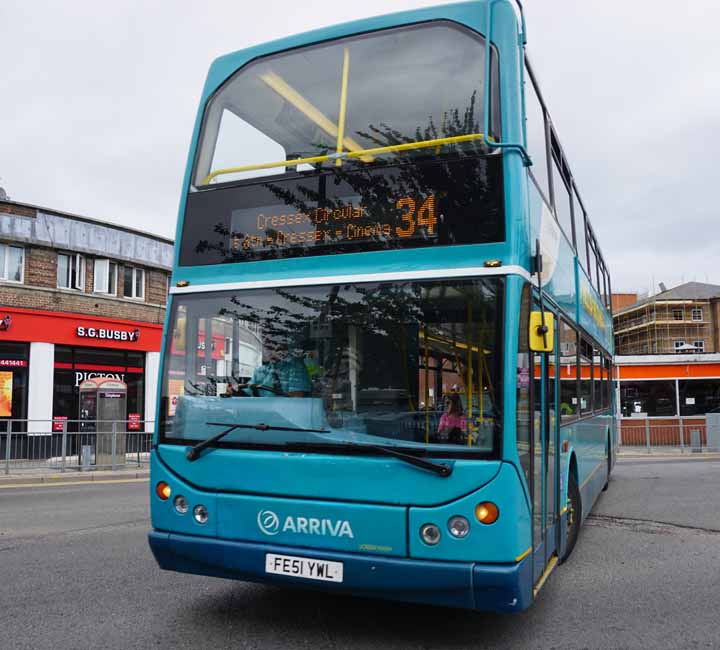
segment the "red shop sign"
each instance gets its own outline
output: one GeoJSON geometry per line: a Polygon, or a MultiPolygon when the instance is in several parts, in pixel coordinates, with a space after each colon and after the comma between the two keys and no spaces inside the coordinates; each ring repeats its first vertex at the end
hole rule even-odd
{"type": "Polygon", "coordinates": [[[63,426],[68,419],[68,416],[53,416],[52,431],[55,432],[63,432],[63,426]]]}
{"type": "Polygon", "coordinates": [[[128,431],[139,431],[141,427],[141,418],[140,414],[136,413],[129,413],[128,416],[128,425],[127,427],[128,431]]]}

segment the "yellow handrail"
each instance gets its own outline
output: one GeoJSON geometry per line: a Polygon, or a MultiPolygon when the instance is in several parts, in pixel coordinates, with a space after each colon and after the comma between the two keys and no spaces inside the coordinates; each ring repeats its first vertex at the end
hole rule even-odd
{"type": "MultiPolygon", "coordinates": [[[[277,73],[270,71],[258,77],[272,90],[302,113],[312,122],[330,136],[334,138],[338,136],[338,126],[319,109],[304,97],[277,73]]],[[[361,145],[349,137],[345,136],[343,140],[344,147],[351,151],[357,151],[361,149],[361,145]]],[[[369,158],[363,162],[373,162],[369,158]]]]}
{"type": "MultiPolygon", "coordinates": [[[[203,181],[202,185],[207,185],[215,178],[221,175],[281,167],[292,167],[301,164],[309,164],[325,162],[330,160],[360,158],[370,155],[376,155],[394,152],[428,148],[477,140],[485,138],[483,133],[476,133],[428,140],[346,152],[339,154],[331,154],[266,163],[256,164],[216,170],[208,174],[203,181]]],[[[489,135],[488,140],[493,141],[489,135]]]]}
{"type": "MultiPolygon", "coordinates": [[[[338,129],[336,152],[338,154],[343,153],[343,146],[347,105],[348,80],[349,66],[349,50],[345,47],[343,58],[343,68],[341,86],[341,92],[339,112],[338,129]]],[[[335,166],[339,168],[342,164],[342,158],[338,157],[335,162],[335,166]]]]}

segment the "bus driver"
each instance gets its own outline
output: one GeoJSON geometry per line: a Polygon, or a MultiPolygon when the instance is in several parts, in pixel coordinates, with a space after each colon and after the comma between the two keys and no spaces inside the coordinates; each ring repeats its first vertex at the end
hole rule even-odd
{"type": "Polygon", "coordinates": [[[280,395],[294,397],[308,397],[311,392],[311,383],[309,374],[303,358],[299,356],[288,354],[288,346],[286,341],[280,341],[271,349],[265,348],[263,365],[255,370],[248,386],[253,389],[253,393],[263,396],[272,395],[280,395]]]}

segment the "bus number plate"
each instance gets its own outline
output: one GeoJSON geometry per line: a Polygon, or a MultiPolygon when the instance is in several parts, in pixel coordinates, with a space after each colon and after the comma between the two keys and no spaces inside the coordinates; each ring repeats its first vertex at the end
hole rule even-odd
{"type": "Polygon", "coordinates": [[[266,554],[266,573],[299,577],[316,580],[342,583],[343,579],[343,563],[302,557],[273,554],[266,554]]]}

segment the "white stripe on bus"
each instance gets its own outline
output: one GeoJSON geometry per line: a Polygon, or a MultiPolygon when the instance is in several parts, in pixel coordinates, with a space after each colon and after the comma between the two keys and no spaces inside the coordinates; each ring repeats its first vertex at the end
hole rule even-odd
{"type": "Polygon", "coordinates": [[[427,269],[423,270],[329,276],[321,276],[237,282],[231,282],[208,284],[201,284],[184,287],[171,287],[170,293],[175,294],[195,293],[215,291],[268,288],[333,284],[376,282],[399,280],[422,280],[479,276],[497,276],[513,274],[518,275],[530,281],[531,277],[530,273],[521,266],[511,265],[489,268],[483,267],[474,267],[443,269],[427,269]]]}

